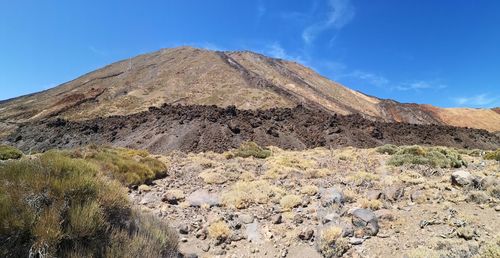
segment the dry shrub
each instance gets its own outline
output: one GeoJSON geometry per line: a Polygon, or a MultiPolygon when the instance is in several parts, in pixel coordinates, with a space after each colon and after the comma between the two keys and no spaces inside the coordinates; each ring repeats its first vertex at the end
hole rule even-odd
{"type": "Polygon", "coordinates": [[[217,171],[204,171],[198,175],[201,177],[205,183],[210,184],[222,184],[226,182],[227,180],[227,178],[221,173],[217,171]]]}
{"type": "Polygon", "coordinates": [[[283,194],[283,190],[275,186],[271,185],[268,181],[264,180],[258,180],[250,182],[244,181],[239,181],[232,185],[228,191],[222,193],[222,202],[224,205],[234,207],[240,209],[246,208],[254,204],[265,204],[269,202],[271,198],[280,198],[283,194]]]}
{"type": "Polygon", "coordinates": [[[296,207],[300,205],[302,201],[302,199],[300,196],[291,194],[292,195],[287,195],[281,198],[280,203],[280,205],[283,211],[289,211],[296,207]]]}
{"type": "Polygon", "coordinates": [[[395,145],[389,144],[387,144],[376,148],[376,150],[378,153],[392,155],[398,152],[399,151],[399,147],[395,145]]]}
{"type": "Polygon", "coordinates": [[[215,239],[219,241],[222,241],[226,239],[231,235],[231,231],[228,225],[223,221],[219,220],[209,225],[207,231],[208,229],[208,234],[210,238],[215,239]]]}
{"type": "Polygon", "coordinates": [[[383,203],[379,200],[370,200],[366,198],[363,198],[359,200],[358,203],[361,207],[367,209],[376,210],[380,209],[383,205],[383,203]]]}
{"type": "Polygon", "coordinates": [[[307,177],[317,177],[320,175],[325,175],[325,171],[314,171],[317,165],[316,161],[306,158],[299,156],[298,152],[282,152],[268,159],[266,163],[268,168],[264,176],[271,179],[287,177],[290,173],[296,172],[304,175],[307,177]]]}
{"type": "Polygon", "coordinates": [[[373,185],[374,181],[378,180],[379,176],[375,174],[362,171],[360,171],[356,173],[347,177],[347,181],[351,183],[356,186],[358,186],[369,187],[373,185]]]}
{"type": "Polygon", "coordinates": [[[321,230],[318,241],[318,247],[320,251],[324,257],[341,257],[350,247],[348,241],[344,238],[342,238],[342,228],[337,226],[331,226],[321,230]]]}
{"type": "Polygon", "coordinates": [[[313,196],[317,194],[319,190],[319,188],[317,186],[313,185],[306,185],[301,188],[301,193],[304,194],[311,196],[313,196]]]}

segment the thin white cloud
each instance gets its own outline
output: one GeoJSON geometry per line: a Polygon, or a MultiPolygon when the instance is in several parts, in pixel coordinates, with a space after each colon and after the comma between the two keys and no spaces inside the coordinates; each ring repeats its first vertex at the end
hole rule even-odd
{"type": "Polygon", "coordinates": [[[333,28],[339,30],[349,23],[355,16],[355,9],[350,0],[329,0],[328,4],[330,9],[327,20],[319,22],[305,28],[302,34],[302,37],[305,43],[309,44],[313,42],[317,35],[321,33],[326,30],[333,28]]]}
{"type": "Polygon", "coordinates": [[[97,48],[93,46],[88,46],[88,49],[95,54],[102,56],[106,56],[108,53],[108,52],[97,48]]]}
{"type": "Polygon", "coordinates": [[[367,72],[359,70],[356,70],[344,76],[349,77],[353,77],[358,79],[363,80],[373,85],[381,87],[387,85],[390,81],[385,77],[384,76],[369,72],[367,72]]]}
{"type": "Polygon", "coordinates": [[[437,80],[431,81],[425,81],[419,80],[421,81],[416,81],[403,83],[394,87],[394,89],[402,91],[415,90],[415,91],[427,89],[443,89],[447,87],[447,86],[443,84],[438,82],[437,80]]]}
{"type": "Polygon", "coordinates": [[[266,13],[267,9],[263,2],[261,1],[259,1],[257,7],[257,21],[259,21],[259,23],[262,18],[266,13]]]}
{"type": "Polygon", "coordinates": [[[290,54],[282,47],[280,43],[276,42],[267,45],[264,50],[263,52],[267,55],[271,56],[272,57],[281,59],[295,61],[302,64],[306,64],[307,62],[305,58],[299,55],[294,55],[290,54]]]}
{"type": "Polygon", "coordinates": [[[484,107],[489,106],[493,107],[498,106],[500,105],[500,97],[498,96],[489,96],[488,94],[484,93],[483,94],[479,94],[474,96],[468,97],[461,97],[455,98],[453,99],[456,104],[460,106],[467,106],[484,107]]]}

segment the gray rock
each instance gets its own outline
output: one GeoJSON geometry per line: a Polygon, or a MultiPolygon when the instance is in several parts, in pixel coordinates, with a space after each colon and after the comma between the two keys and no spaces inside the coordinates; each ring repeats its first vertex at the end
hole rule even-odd
{"type": "Polygon", "coordinates": [[[410,197],[411,197],[411,201],[417,203],[425,203],[428,199],[428,197],[425,191],[421,190],[417,190],[413,192],[410,197]]]}
{"type": "Polygon", "coordinates": [[[375,214],[375,213],[370,210],[366,209],[357,209],[353,211],[352,216],[352,224],[357,228],[361,228],[366,235],[374,236],[378,233],[379,229],[378,220],[375,214]]]}
{"type": "Polygon", "coordinates": [[[253,223],[246,225],[245,232],[247,236],[248,241],[254,243],[259,243],[262,241],[262,237],[260,231],[260,227],[258,223],[257,222],[253,222],[253,223]]]}
{"type": "Polygon", "coordinates": [[[332,212],[333,213],[329,213],[324,216],[321,221],[322,221],[323,224],[326,224],[331,222],[336,223],[339,221],[340,217],[340,215],[336,213],[332,212]]]}
{"type": "Polygon", "coordinates": [[[296,224],[302,224],[304,220],[303,219],[301,215],[299,214],[295,214],[293,218],[293,223],[296,224]]]}
{"type": "Polygon", "coordinates": [[[321,189],[320,192],[320,200],[323,207],[332,206],[330,205],[337,204],[343,204],[344,202],[344,198],[343,193],[335,188],[329,188],[327,189],[321,189]]]}
{"type": "Polygon", "coordinates": [[[179,233],[185,235],[187,235],[189,232],[189,226],[184,224],[185,225],[180,225],[179,228],[179,233]]]}
{"type": "Polygon", "coordinates": [[[249,214],[242,214],[238,215],[238,217],[242,223],[247,224],[249,224],[253,222],[254,220],[254,216],[249,214]]]}
{"type": "Polygon", "coordinates": [[[384,195],[389,201],[397,201],[404,197],[405,192],[403,186],[391,186],[393,187],[389,187],[385,190],[384,195]]]}
{"type": "Polygon", "coordinates": [[[451,181],[452,185],[463,186],[471,185],[473,183],[474,177],[467,171],[463,170],[459,170],[454,172],[453,172],[451,176],[451,181]]]}
{"type": "Polygon", "coordinates": [[[306,241],[311,239],[312,238],[314,234],[314,230],[309,228],[305,228],[299,233],[298,238],[302,240],[306,240],[306,241]]]}
{"type": "Polygon", "coordinates": [[[365,239],[361,238],[359,238],[353,237],[349,239],[349,243],[353,245],[359,245],[363,243],[365,239]]]}
{"type": "Polygon", "coordinates": [[[271,222],[274,224],[278,224],[282,223],[282,216],[281,214],[277,214],[271,217],[271,222]]]}
{"type": "Polygon", "coordinates": [[[210,193],[206,190],[200,189],[190,194],[186,199],[192,207],[199,207],[205,204],[210,206],[211,207],[220,205],[220,201],[218,195],[214,193],[210,193]]]}
{"type": "Polygon", "coordinates": [[[483,178],[482,178],[480,182],[481,188],[484,190],[488,189],[488,188],[496,186],[500,184],[500,180],[499,180],[494,176],[487,176],[483,178]]]}

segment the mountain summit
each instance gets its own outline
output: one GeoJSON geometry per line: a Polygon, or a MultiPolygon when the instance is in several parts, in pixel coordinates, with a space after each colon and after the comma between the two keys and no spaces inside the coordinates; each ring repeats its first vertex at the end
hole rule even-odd
{"type": "Polygon", "coordinates": [[[491,131],[500,131],[500,114],[491,109],[440,108],[429,105],[409,104],[369,96],[332,81],[304,66],[294,62],[267,57],[263,55],[247,51],[212,51],[188,47],[166,49],[117,62],[45,91],[0,102],[0,121],[4,124],[16,124],[20,122],[35,121],[51,117],[58,117],[70,120],[83,120],[116,115],[127,115],[147,110],[151,106],[159,107],[164,104],[235,106],[239,109],[266,109],[280,107],[294,107],[298,105],[333,113],[344,114],[358,113],[369,119],[390,122],[405,122],[419,124],[438,124],[485,129],[491,131]]]}

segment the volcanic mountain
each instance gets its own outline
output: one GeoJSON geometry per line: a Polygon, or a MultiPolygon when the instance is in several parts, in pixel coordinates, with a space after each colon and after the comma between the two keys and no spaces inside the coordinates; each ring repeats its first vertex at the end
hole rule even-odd
{"type": "Polygon", "coordinates": [[[85,120],[116,115],[127,115],[145,111],[150,107],[159,107],[164,104],[234,106],[242,110],[250,110],[276,108],[291,108],[299,105],[333,114],[359,114],[368,119],[386,122],[404,122],[416,124],[430,124],[447,125],[485,129],[489,131],[500,131],[500,114],[496,111],[488,109],[440,108],[429,105],[409,104],[369,96],[336,83],[297,63],[280,59],[270,58],[263,55],[247,51],[212,51],[188,47],[166,49],[117,62],[46,91],[20,97],[0,102],[0,125],[4,130],[16,127],[18,123],[38,121],[48,118],[56,117],[74,121],[85,120]]]}

